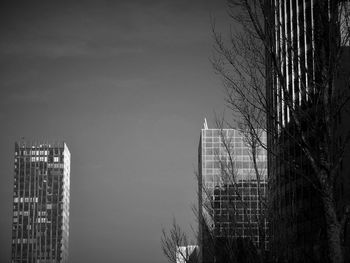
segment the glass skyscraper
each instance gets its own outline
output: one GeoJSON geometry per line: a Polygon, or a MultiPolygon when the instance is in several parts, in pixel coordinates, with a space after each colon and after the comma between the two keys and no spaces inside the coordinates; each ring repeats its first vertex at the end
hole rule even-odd
{"type": "Polygon", "coordinates": [[[66,143],[26,143],[21,141],[15,143],[14,170],[13,214],[12,233],[12,249],[11,262],[60,263],[68,262],[69,217],[70,189],[70,153],[66,143]]]}
{"type": "MultiPolygon", "coordinates": [[[[209,129],[205,123],[205,127],[201,131],[198,156],[199,164],[199,174],[198,178],[199,196],[199,233],[200,255],[203,262],[210,262],[212,258],[216,252],[211,250],[209,243],[216,240],[241,238],[249,240],[257,247],[266,248],[267,244],[267,232],[266,207],[265,198],[267,182],[266,172],[267,155],[264,149],[258,145],[256,149],[256,167],[258,171],[258,179],[253,162],[251,147],[248,142],[246,134],[238,130],[232,129],[209,129]]],[[[266,140],[266,134],[261,132],[261,139],[265,144],[266,140]]]]}

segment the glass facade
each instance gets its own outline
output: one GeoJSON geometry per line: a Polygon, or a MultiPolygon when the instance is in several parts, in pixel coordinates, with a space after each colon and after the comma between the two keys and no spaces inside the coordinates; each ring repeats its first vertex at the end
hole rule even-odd
{"type": "Polygon", "coordinates": [[[53,144],[43,143],[32,143],[16,142],[15,146],[14,173],[13,215],[12,232],[12,249],[11,262],[56,263],[63,263],[68,262],[69,216],[70,186],[70,153],[66,143],[57,143],[53,144]]]}
{"type": "MultiPolygon", "coordinates": [[[[245,238],[249,239],[259,248],[261,243],[263,247],[267,247],[267,223],[265,213],[266,204],[265,202],[267,181],[266,174],[267,155],[265,150],[261,147],[256,147],[256,167],[259,173],[256,173],[252,155],[252,149],[247,140],[246,135],[238,130],[230,129],[210,129],[206,128],[201,130],[201,137],[199,147],[199,206],[200,222],[199,226],[200,230],[200,238],[199,242],[203,248],[206,239],[205,235],[206,229],[214,233],[214,238],[245,238]]],[[[266,135],[262,131],[261,136],[261,141],[266,144],[266,135]]],[[[205,255],[200,255],[205,259],[205,255]]]]}

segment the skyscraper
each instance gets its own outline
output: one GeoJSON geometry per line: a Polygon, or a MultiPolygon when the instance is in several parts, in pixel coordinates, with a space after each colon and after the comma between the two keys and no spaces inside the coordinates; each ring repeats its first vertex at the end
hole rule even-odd
{"type": "Polygon", "coordinates": [[[26,143],[21,141],[15,143],[14,170],[13,218],[12,229],[12,249],[11,262],[29,262],[42,263],[47,262],[64,263],[68,262],[69,217],[70,189],[70,153],[66,143],[56,143],[52,144],[44,143],[26,143]]]}
{"type": "MultiPolygon", "coordinates": [[[[346,6],[341,4],[348,1],[281,0],[267,1],[270,5],[269,29],[271,49],[267,53],[267,94],[269,103],[268,130],[268,156],[270,200],[271,206],[271,252],[278,259],[293,262],[319,261],[327,255],[327,245],[326,210],[321,197],[326,195],[321,186],[319,178],[305,150],[310,150],[312,156],[321,156],[323,152],[328,152],[328,164],[335,160],[340,151],[338,146],[343,144],[349,130],[349,122],[342,111],[333,110],[343,103],[339,94],[346,95],[348,67],[349,56],[348,39],[343,39],[345,31],[342,19],[349,14],[346,6]],[[334,111],[327,123],[322,119],[327,110],[334,111]],[[323,99],[328,91],[332,98],[324,103],[323,99]],[[322,131],[330,130],[327,138],[322,131]],[[341,56],[341,60],[336,61],[335,56],[341,56]],[[327,88],[330,82],[331,89],[327,88]],[[328,151],[323,150],[328,146],[328,151]]],[[[334,183],[335,197],[338,207],[338,212],[342,212],[343,204],[348,203],[350,199],[345,193],[344,189],[350,189],[349,179],[344,174],[347,165],[342,161],[338,171],[338,180],[334,183]]],[[[349,160],[349,150],[344,153],[344,160],[349,160]]],[[[319,157],[317,162],[322,161],[323,157],[319,157]]]]}
{"type": "MultiPolygon", "coordinates": [[[[199,166],[198,186],[199,198],[199,235],[200,257],[203,262],[212,262],[213,258],[225,252],[218,252],[218,247],[214,248],[215,244],[224,243],[226,239],[234,240],[240,238],[248,240],[258,248],[265,249],[267,244],[267,222],[265,214],[265,207],[263,204],[266,192],[266,164],[267,158],[266,151],[256,144],[256,162],[258,173],[257,177],[251,152],[251,148],[244,133],[238,130],[230,129],[209,129],[206,124],[201,131],[198,156],[199,166]]],[[[261,140],[266,142],[266,135],[262,132],[261,140]]]]}

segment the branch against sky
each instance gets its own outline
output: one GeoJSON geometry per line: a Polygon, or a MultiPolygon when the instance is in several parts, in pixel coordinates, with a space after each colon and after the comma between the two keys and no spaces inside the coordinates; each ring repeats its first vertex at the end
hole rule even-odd
{"type": "Polygon", "coordinates": [[[161,245],[163,253],[167,259],[171,263],[197,263],[198,257],[198,251],[195,247],[196,247],[193,243],[191,244],[189,243],[188,238],[186,234],[179,225],[174,218],[171,227],[167,231],[164,227],[162,230],[161,245]],[[193,252],[191,247],[193,247],[193,252]]]}

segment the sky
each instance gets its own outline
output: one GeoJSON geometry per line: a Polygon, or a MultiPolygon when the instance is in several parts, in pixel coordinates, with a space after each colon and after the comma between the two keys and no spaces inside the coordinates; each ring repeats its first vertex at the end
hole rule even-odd
{"type": "Polygon", "coordinates": [[[191,226],[196,226],[191,206],[197,202],[197,187],[194,172],[197,166],[197,154],[200,131],[205,117],[213,127],[214,112],[219,113],[224,109],[224,95],[220,78],[214,72],[209,59],[213,53],[210,19],[215,16],[219,28],[226,28],[225,0],[162,0],[36,1],[3,1],[0,5],[0,121],[1,125],[0,148],[0,263],[10,261],[14,154],[14,142],[23,137],[28,141],[66,141],[71,153],[71,181],[69,263],[90,262],[167,262],[161,251],[160,240],[162,227],[169,227],[174,216],[185,230],[191,232],[191,226]]]}

